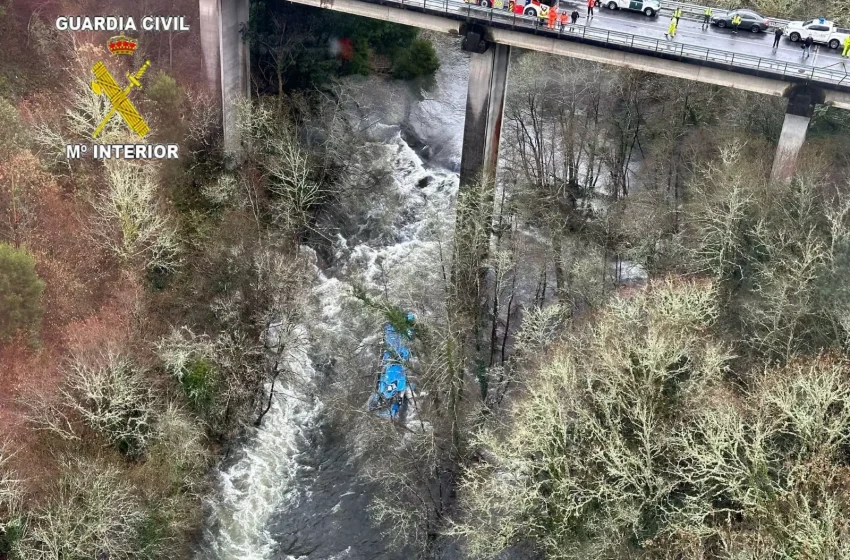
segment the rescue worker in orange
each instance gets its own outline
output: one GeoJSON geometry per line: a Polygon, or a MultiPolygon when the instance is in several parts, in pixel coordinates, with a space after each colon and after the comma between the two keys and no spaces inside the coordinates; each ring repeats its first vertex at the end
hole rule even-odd
{"type": "Polygon", "coordinates": [[[555,6],[551,6],[548,11],[548,28],[554,29],[557,17],[557,9],[555,6]]]}
{"type": "Polygon", "coordinates": [[[560,18],[559,16],[560,24],[560,32],[563,32],[568,22],[568,15],[566,11],[560,13],[560,18]]]}

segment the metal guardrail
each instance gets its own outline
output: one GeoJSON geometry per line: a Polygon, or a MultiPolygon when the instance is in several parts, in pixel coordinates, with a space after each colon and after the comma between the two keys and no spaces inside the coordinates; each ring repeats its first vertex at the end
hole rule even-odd
{"type": "Polygon", "coordinates": [[[412,9],[436,15],[444,15],[454,19],[463,19],[487,25],[566,40],[602,44],[643,54],[648,54],[717,67],[775,78],[788,78],[794,81],[809,80],[825,85],[839,86],[843,89],[850,88],[850,75],[842,65],[836,68],[818,67],[679,43],[671,41],[644,37],[616,31],[610,31],[578,24],[568,24],[550,29],[540,17],[515,14],[500,8],[487,8],[457,0],[360,0],[365,2],[386,5],[397,5],[405,9],[412,9]]]}
{"type": "MultiPolygon", "coordinates": [[[[660,3],[661,10],[672,13],[677,8],[681,8],[684,18],[702,21],[707,6],[682,2],[678,2],[673,0],[661,0],[660,3]]],[[[784,28],[791,21],[784,19],[765,16],[770,27],[780,27],[784,28]]],[[[726,13],[732,10],[722,8],[712,7],[714,14],[719,14],[726,13]]]]}
{"type": "MultiPolygon", "coordinates": [[[[707,6],[672,0],[660,0],[660,12],[670,15],[678,8],[682,10],[682,18],[702,22],[707,6]]],[[[784,28],[791,20],[764,16],[770,27],[780,27],[784,28]]],[[[713,15],[727,13],[732,10],[716,7],[712,7],[713,15]]],[[[598,0],[598,9],[607,9],[607,0],[598,0]]],[[[583,0],[564,0],[573,3],[580,7],[587,5],[583,0]]]]}

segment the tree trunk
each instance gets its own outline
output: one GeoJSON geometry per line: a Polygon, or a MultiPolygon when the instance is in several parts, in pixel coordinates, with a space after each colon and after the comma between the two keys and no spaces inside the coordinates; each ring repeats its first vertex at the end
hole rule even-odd
{"type": "Polygon", "coordinates": [[[565,283],[566,277],[566,273],[564,267],[562,255],[563,233],[560,229],[556,229],[553,235],[553,244],[552,246],[554,259],[556,280],[556,296],[560,302],[565,299],[566,291],[565,283]]]}
{"type": "Polygon", "coordinates": [[[274,363],[274,372],[268,398],[266,405],[264,409],[257,418],[254,423],[254,427],[259,427],[264,417],[268,412],[271,408],[274,394],[274,390],[275,384],[280,372],[278,367],[279,363],[279,360],[274,363]]]}

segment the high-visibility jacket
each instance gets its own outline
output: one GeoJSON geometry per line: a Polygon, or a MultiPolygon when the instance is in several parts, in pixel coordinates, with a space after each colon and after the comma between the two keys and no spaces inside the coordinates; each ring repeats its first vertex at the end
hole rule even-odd
{"type": "Polygon", "coordinates": [[[705,10],[704,15],[710,17],[712,14],[712,9],[711,7],[707,7],[705,10]]]}
{"type": "Polygon", "coordinates": [[[681,8],[676,8],[676,9],[674,12],[674,17],[679,18],[681,18],[682,12],[681,8]]]}
{"type": "Polygon", "coordinates": [[[564,12],[560,14],[560,22],[562,25],[566,25],[568,22],[568,14],[565,12],[564,12]]]}
{"type": "Polygon", "coordinates": [[[742,19],[740,16],[737,15],[733,17],[732,22],[733,25],[738,25],[741,23],[742,19]]]}

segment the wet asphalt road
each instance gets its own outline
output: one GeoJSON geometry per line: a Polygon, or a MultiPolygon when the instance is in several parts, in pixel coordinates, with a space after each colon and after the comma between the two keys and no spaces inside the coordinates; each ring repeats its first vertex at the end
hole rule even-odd
{"type": "MultiPolygon", "coordinates": [[[[742,30],[735,34],[730,28],[722,29],[712,26],[703,31],[701,22],[682,18],[679,24],[677,34],[674,43],[737,53],[785,62],[808,65],[822,68],[843,69],[850,72],[850,59],[842,58],[839,51],[830,49],[823,45],[813,51],[809,59],[803,59],[800,43],[793,43],[785,37],[781,39],[779,47],[775,52],[772,48],[773,40],[773,30],[769,29],[766,33],[754,33],[742,30]]],[[[578,23],[597,29],[626,33],[642,37],[665,40],[665,34],[670,22],[670,16],[664,14],[651,18],[635,12],[613,11],[606,8],[595,8],[595,16],[588,21],[586,14],[586,3],[561,2],[561,9],[577,9],[580,15],[578,23]]]]}
{"type": "MultiPolygon", "coordinates": [[[[786,63],[837,71],[842,75],[850,72],[850,59],[841,57],[839,50],[833,50],[824,45],[815,45],[810,56],[803,59],[801,43],[793,43],[786,37],[782,38],[778,49],[773,49],[773,27],[766,32],[756,33],[742,29],[736,34],[729,28],[721,29],[712,25],[702,30],[702,19],[687,19],[687,15],[680,20],[676,37],[669,41],[665,37],[671,18],[668,10],[663,10],[660,16],[648,17],[639,12],[619,10],[597,7],[593,18],[587,19],[586,0],[561,0],[559,9],[570,13],[575,9],[581,14],[576,26],[586,26],[595,31],[607,31],[623,33],[652,41],[635,42],[635,46],[654,48],[655,41],[672,46],[684,45],[698,49],[712,49],[712,59],[730,62],[737,66],[756,66],[755,61],[739,63],[731,60],[731,54],[762,58],[769,62],[761,68],[782,71],[786,63]],[[731,53],[725,59],[723,53],[731,53]]],[[[483,19],[489,19],[528,28],[528,33],[533,33],[537,21],[534,17],[514,15],[504,9],[482,7],[476,4],[469,4],[456,0],[386,0],[386,5],[392,2],[425,7],[428,11],[464,13],[483,19]]],[[[604,35],[587,33],[589,39],[606,40],[604,35]]],[[[704,52],[695,50],[685,54],[702,58],[704,52]]],[[[629,38],[620,36],[619,42],[628,44],[629,38]]],[[[840,78],[833,75],[825,81],[835,81],[840,78]]],[[[539,19],[539,24],[545,27],[545,22],[539,19]]],[[[715,10],[715,14],[721,14],[723,10],[715,10]]],[[[618,41],[612,35],[612,42],[618,41]]]]}

